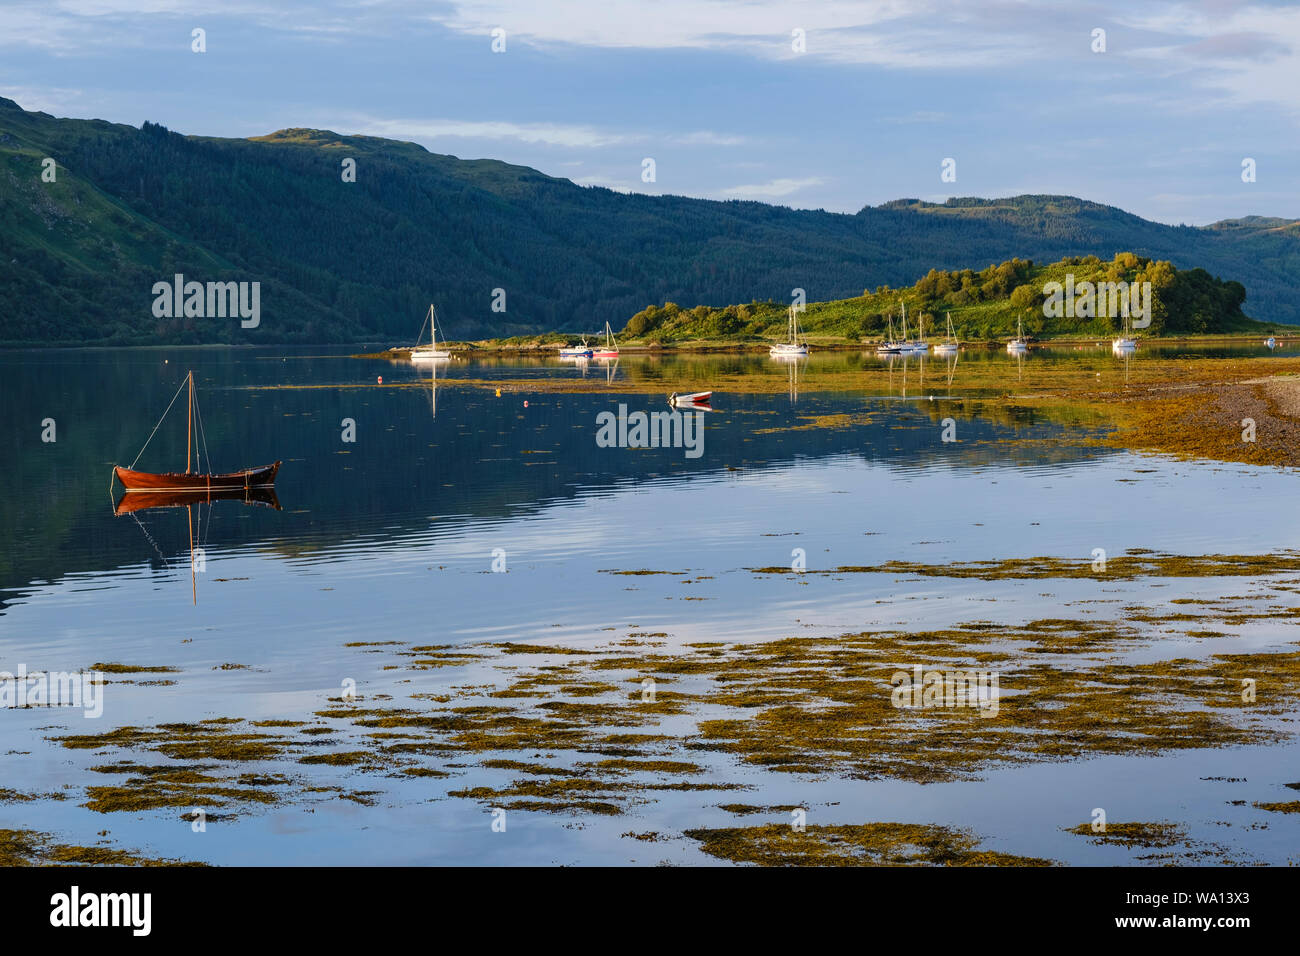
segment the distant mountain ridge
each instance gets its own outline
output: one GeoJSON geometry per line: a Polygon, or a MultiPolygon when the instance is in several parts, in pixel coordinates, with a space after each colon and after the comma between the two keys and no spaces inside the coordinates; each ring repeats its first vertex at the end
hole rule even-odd
{"type": "Polygon", "coordinates": [[[904,198],[847,215],[745,202],[628,194],[575,184],[526,167],[431,153],[417,144],[310,129],[288,129],[247,140],[182,135],[150,122],[139,128],[97,120],[59,119],[0,100],[0,342],[12,344],[411,341],[431,300],[449,337],[461,339],[602,327],[607,318],[617,328],[646,305],[673,301],[685,307],[788,298],[801,287],[810,301],[849,298],[877,285],[908,286],[932,270],[978,269],[1015,257],[1044,261],[1126,251],[1243,283],[1246,314],[1264,321],[1300,324],[1300,222],[1255,216],[1199,227],[1161,225],[1102,204],[1065,196],[955,199],[939,204],[904,198]],[[255,329],[227,319],[155,317],[151,288],[179,273],[196,281],[259,281],[263,316],[255,329]],[[57,162],[56,182],[42,181],[44,158],[57,162]],[[343,159],[356,160],[356,182],[342,178],[343,159]]]}

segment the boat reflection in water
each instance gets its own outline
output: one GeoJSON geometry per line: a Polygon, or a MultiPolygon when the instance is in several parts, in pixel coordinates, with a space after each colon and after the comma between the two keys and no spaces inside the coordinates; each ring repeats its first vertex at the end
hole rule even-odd
{"type": "MultiPolygon", "coordinates": [[[[216,501],[228,500],[250,505],[266,506],[278,511],[283,510],[273,486],[244,488],[231,488],[196,491],[126,491],[115,504],[114,516],[130,515],[156,550],[165,565],[169,563],[155,541],[136,516],[137,512],[162,509],[182,508],[186,509],[189,534],[190,563],[193,604],[197,605],[197,583],[196,572],[206,559],[202,557],[203,547],[196,549],[194,508],[209,505],[208,527],[211,523],[211,509],[216,501]]],[[[200,540],[202,540],[204,525],[201,509],[199,519],[200,540]]]]}
{"type": "Polygon", "coordinates": [[[188,507],[223,500],[241,501],[245,504],[268,506],[278,511],[283,510],[274,487],[251,487],[247,489],[240,488],[216,489],[209,491],[127,491],[117,501],[114,513],[120,515],[151,509],[188,507]]]}

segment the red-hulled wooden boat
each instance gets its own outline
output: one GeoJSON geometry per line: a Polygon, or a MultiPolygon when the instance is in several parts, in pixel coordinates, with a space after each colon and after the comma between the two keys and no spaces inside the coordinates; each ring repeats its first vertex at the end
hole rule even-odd
{"type": "Polygon", "coordinates": [[[116,466],[113,472],[129,492],[192,492],[201,494],[206,491],[239,491],[273,486],[281,461],[273,464],[226,474],[178,473],[147,473],[116,466]]]}
{"type": "Polygon", "coordinates": [[[192,370],[187,377],[188,392],[187,465],[185,472],[148,473],[116,465],[113,470],[114,477],[122,483],[127,492],[180,492],[200,494],[224,491],[248,491],[273,487],[281,461],[272,464],[229,473],[209,473],[197,472],[192,469],[195,405],[193,375],[192,370]]]}

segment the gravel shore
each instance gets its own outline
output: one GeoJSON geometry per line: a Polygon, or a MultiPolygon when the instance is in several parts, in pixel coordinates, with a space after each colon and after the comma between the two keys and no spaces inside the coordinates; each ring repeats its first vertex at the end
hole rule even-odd
{"type": "Polygon", "coordinates": [[[1113,437],[1117,444],[1189,456],[1276,466],[1300,466],[1300,377],[1287,376],[1247,380],[1233,383],[1203,384],[1180,389],[1176,395],[1149,396],[1130,409],[1130,423],[1113,437]]]}

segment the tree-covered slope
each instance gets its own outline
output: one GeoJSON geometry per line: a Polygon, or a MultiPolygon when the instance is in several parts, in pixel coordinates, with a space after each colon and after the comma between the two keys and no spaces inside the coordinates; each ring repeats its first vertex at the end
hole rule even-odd
{"type": "MultiPolygon", "coordinates": [[[[1241,283],[1216,279],[1201,269],[1178,270],[1167,261],[1156,261],[1124,251],[1107,262],[1095,256],[1071,257],[1047,265],[1017,258],[979,270],[932,270],[911,286],[896,289],[884,284],[852,298],[808,303],[799,318],[802,331],[816,341],[832,342],[887,338],[891,320],[895,338],[903,337],[902,316],[910,316],[909,337],[915,337],[919,320],[929,339],[944,338],[948,316],[960,341],[1005,340],[1020,330],[1033,337],[1110,337],[1124,328],[1123,314],[1108,285],[1150,283],[1150,295],[1129,299],[1130,320],[1140,335],[1241,333],[1265,328],[1241,312],[1245,291],[1241,283]]],[[[622,330],[625,343],[782,339],[787,333],[788,302],[756,301],[719,308],[704,306],[684,308],[675,303],[648,307],[631,317],[622,330]]]]}
{"type": "Polygon", "coordinates": [[[1290,293],[1300,272],[1300,238],[1293,222],[1252,218],[1202,229],[1162,226],[1105,206],[1064,197],[964,200],[938,205],[904,200],[846,215],[741,202],[624,194],[575,184],[521,166],[433,154],[414,144],[298,128],[248,140],[179,135],[147,122],[142,129],[99,121],[58,119],[0,98],[0,343],[410,341],[432,300],[449,337],[465,339],[617,324],[649,303],[709,304],[788,298],[793,288],[804,288],[810,301],[846,298],[878,285],[909,285],[932,269],[978,269],[1016,256],[1044,261],[1094,253],[1108,260],[1121,249],[1239,280],[1247,288],[1247,313],[1273,322],[1300,321],[1300,305],[1290,293]],[[154,317],[152,287],[179,272],[194,281],[260,281],[262,324],[251,330],[230,319],[154,317]],[[58,162],[57,182],[42,182],[42,159],[58,162]],[[356,182],[344,182],[342,160],[356,160],[356,182]],[[505,290],[505,312],[493,311],[496,289],[505,290]]]}

